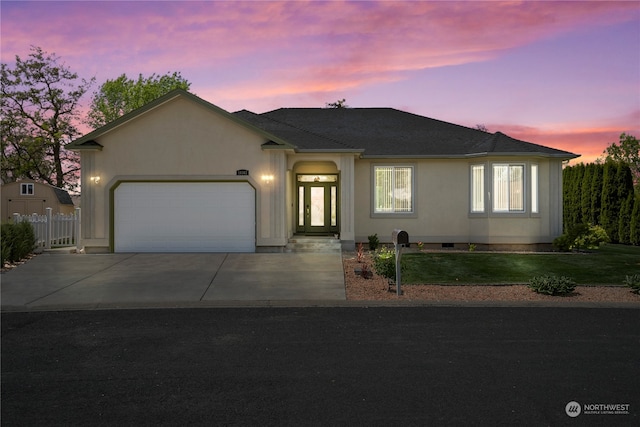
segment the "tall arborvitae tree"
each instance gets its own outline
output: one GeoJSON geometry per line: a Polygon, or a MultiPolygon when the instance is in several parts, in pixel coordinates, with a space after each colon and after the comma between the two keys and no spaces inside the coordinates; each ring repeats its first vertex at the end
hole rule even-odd
{"type": "Polygon", "coordinates": [[[563,222],[564,232],[567,232],[572,226],[571,221],[570,194],[571,188],[572,178],[574,174],[574,167],[568,166],[563,169],[563,210],[563,222]]]}
{"type": "Polygon", "coordinates": [[[626,163],[620,162],[617,166],[616,177],[618,200],[620,204],[620,208],[618,222],[618,234],[619,242],[625,244],[630,244],[630,223],[633,206],[634,192],[633,179],[630,166],[626,163]]]}
{"type": "Polygon", "coordinates": [[[590,163],[585,166],[585,170],[583,178],[581,197],[581,214],[582,218],[585,223],[593,224],[591,209],[592,191],[592,178],[595,167],[594,163],[590,163]]]}
{"type": "Polygon", "coordinates": [[[591,184],[591,215],[590,222],[594,225],[601,225],[601,204],[603,188],[603,181],[604,165],[599,163],[593,165],[591,184]]]}
{"type": "Polygon", "coordinates": [[[631,216],[630,231],[630,243],[634,245],[640,246],[640,196],[636,196],[634,199],[634,205],[631,216]]]}
{"type": "Polygon", "coordinates": [[[617,171],[617,164],[611,161],[605,162],[603,177],[603,183],[601,215],[601,223],[608,235],[612,243],[618,243],[618,230],[620,206],[620,202],[618,192],[617,171]]]}
{"type": "Polygon", "coordinates": [[[573,167],[574,168],[569,186],[570,186],[569,201],[569,208],[570,212],[569,217],[569,222],[572,227],[583,223],[581,207],[582,183],[585,170],[585,164],[581,163],[573,167]]]}
{"type": "Polygon", "coordinates": [[[633,208],[635,198],[635,194],[631,192],[626,199],[622,201],[619,215],[618,224],[618,239],[619,243],[626,244],[631,244],[631,224],[633,208]]]}

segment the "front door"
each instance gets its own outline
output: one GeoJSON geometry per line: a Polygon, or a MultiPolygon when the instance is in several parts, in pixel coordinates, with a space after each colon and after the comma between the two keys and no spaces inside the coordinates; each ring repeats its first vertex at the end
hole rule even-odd
{"type": "Polygon", "coordinates": [[[304,234],[335,234],[339,232],[338,223],[338,175],[297,175],[297,185],[298,211],[296,232],[304,234]]]}

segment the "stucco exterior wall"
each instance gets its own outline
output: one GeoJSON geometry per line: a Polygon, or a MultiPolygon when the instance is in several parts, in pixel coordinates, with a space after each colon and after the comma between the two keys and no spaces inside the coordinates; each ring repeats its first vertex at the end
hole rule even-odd
{"type": "MultiPolygon", "coordinates": [[[[433,244],[452,243],[499,245],[503,244],[516,245],[547,244],[562,233],[562,166],[560,160],[521,158],[479,158],[470,159],[446,159],[379,161],[373,160],[358,160],[355,166],[355,241],[367,242],[369,235],[377,234],[381,242],[390,242],[392,232],[396,227],[407,231],[412,242],[421,242],[433,244]],[[485,164],[485,170],[490,172],[492,163],[524,163],[528,169],[532,163],[538,165],[539,213],[532,213],[530,207],[530,190],[529,173],[526,174],[526,208],[524,213],[493,213],[490,198],[485,198],[485,214],[470,214],[471,164],[485,164]],[[392,215],[373,215],[373,165],[412,165],[415,172],[415,208],[412,214],[392,215]]],[[[484,185],[491,186],[488,178],[484,185]]]]}
{"type": "Polygon", "coordinates": [[[176,98],[112,130],[95,141],[103,146],[102,151],[82,152],[82,205],[91,218],[83,223],[84,246],[95,248],[109,248],[110,242],[112,208],[111,203],[112,192],[119,182],[133,180],[164,181],[232,181],[239,180],[248,181],[256,190],[256,235],[257,245],[284,245],[286,241],[285,204],[285,180],[286,164],[284,152],[278,151],[262,150],[261,145],[267,140],[258,134],[201,105],[182,98],[176,98]],[[249,170],[249,176],[237,176],[236,171],[242,169],[249,170]],[[271,175],[275,178],[268,183],[260,178],[264,175],[271,175]],[[99,182],[95,182],[95,177],[100,177],[99,182]]]}

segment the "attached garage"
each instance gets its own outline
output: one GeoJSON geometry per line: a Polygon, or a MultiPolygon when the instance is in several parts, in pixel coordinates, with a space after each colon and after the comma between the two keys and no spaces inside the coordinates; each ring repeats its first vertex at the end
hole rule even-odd
{"type": "Polygon", "coordinates": [[[255,211],[255,189],[246,182],[123,182],[114,190],[114,252],[255,252],[255,211]]]}

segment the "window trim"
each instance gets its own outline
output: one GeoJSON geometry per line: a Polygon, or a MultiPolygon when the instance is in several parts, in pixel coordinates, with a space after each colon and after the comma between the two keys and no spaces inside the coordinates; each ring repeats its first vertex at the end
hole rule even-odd
{"type": "Polygon", "coordinates": [[[491,164],[491,190],[493,193],[491,199],[491,212],[494,214],[527,214],[527,193],[528,185],[526,164],[521,162],[495,162],[491,164]],[[511,209],[512,200],[511,197],[511,188],[507,188],[507,208],[504,210],[496,210],[495,203],[495,195],[496,175],[495,173],[496,167],[504,167],[507,166],[507,175],[510,176],[512,168],[521,168],[522,172],[522,188],[520,200],[522,205],[522,209],[511,209]]]}
{"type": "Polygon", "coordinates": [[[541,217],[540,192],[540,164],[536,162],[524,161],[490,161],[481,163],[469,163],[469,188],[468,197],[469,199],[468,216],[472,218],[485,217],[492,217],[496,218],[505,217],[515,218],[520,217],[541,217]],[[494,210],[494,167],[499,165],[514,166],[523,166],[523,210],[503,211],[498,211],[494,210]],[[484,196],[483,211],[474,210],[474,168],[482,166],[484,170],[483,179],[484,196]],[[533,187],[535,178],[535,190],[533,187]]]}
{"type": "Polygon", "coordinates": [[[487,212],[486,206],[488,193],[487,192],[486,184],[487,180],[487,165],[484,163],[474,163],[476,164],[471,164],[469,169],[470,171],[470,189],[469,193],[470,197],[469,214],[475,216],[486,216],[487,212]],[[483,168],[481,172],[482,177],[482,181],[480,185],[482,192],[481,196],[482,210],[474,210],[475,195],[475,178],[474,169],[479,167],[483,168]]]}
{"type": "Polygon", "coordinates": [[[33,196],[35,193],[35,188],[33,183],[21,183],[20,190],[20,195],[33,196]]]}
{"type": "Polygon", "coordinates": [[[417,218],[417,196],[418,194],[416,174],[416,165],[411,163],[371,163],[371,181],[370,214],[372,218],[396,218],[400,217],[409,218],[417,218]],[[411,211],[405,212],[376,212],[376,171],[378,167],[404,168],[411,168],[411,211]]]}

